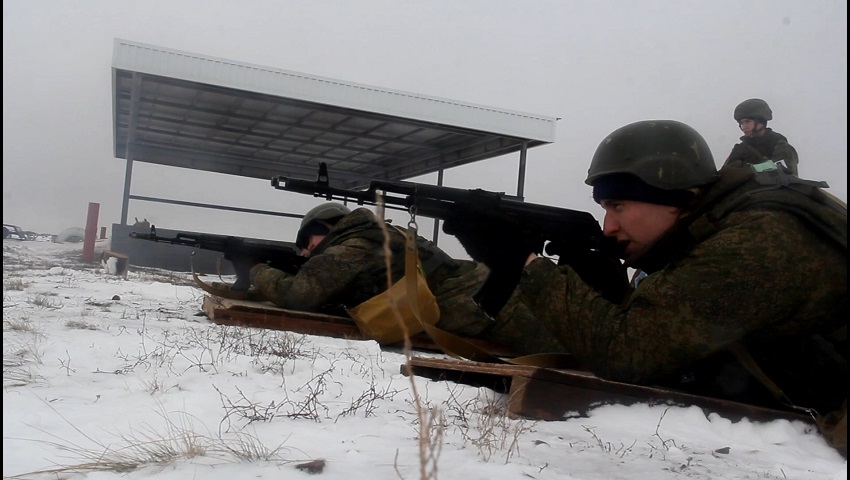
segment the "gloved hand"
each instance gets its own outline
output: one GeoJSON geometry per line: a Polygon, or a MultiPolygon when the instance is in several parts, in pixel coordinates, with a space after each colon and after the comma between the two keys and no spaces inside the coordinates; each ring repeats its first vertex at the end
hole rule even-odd
{"type": "Polygon", "coordinates": [[[443,231],[448,234],[453,235],[458,239],[472,259],[487,265],[490,271],[486,280],[473,295],[473,299],[488,315],[495,318],[507,301],[518,284],[526,261],[531,253],[541,253],[543,240],[528,235],[514,222],[497,216],[480,214],[466,217],[449,219],[444,222],[443,231]]]}
{"type": "Polygon", "coordinates": [[[476,215],[462,218],[458,217],[445,220],[443,227],[444,233],[455,236],[465,249],[472,259],[485,264],[493,271],[508,270],[506,271],[522,270],[530,253],[542,253],[543,240],[526,234],[516,222],[501,217],[476,215]]]}
{"type": "Polygon", "coordinates": [[[224,258],[230,261],[233,267],[237,277],[236,281],[230,288],[235,291],[246,291],[251,287],[250,276],[250,269],[259,262],[241,248],[242,244],[242,240],[236,237],[228,237],[225,241],[224,258]]]}
{"type": "Polygon", "coordinates": [[[629,287],[628,272],[621,260],[612,254],[594,250],[579,251],[570,249],[560,252],[558,265],[569,265],[581,278],[587,284],[610,302],[618,304],[624,300],[629,287]]]}
{"type": "Polygon", "coordinates": [[[768,160],[754,148],[743,143],[739,143],[734,145],[729,155],[724,164],[738,167],[745,166],[749,164],[760,164],[768,160]]]}

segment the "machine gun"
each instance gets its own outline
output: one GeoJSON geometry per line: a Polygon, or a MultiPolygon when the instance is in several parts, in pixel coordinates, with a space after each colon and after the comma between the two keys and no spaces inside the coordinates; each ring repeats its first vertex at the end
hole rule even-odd
{"type": "MultiPolygon", "coordinates": [[[[557,256],[559,264],[570,263],[589,254],[619,262],[621,251],[613,239],[604,236],[596,219],[587,212],[525,202],[518,197],[480,189],[464,189],[429,185],[405,181],[372,180],[366,190],[354,190],[332,187],[329,181],[327,165],[322,161],[316,181],[312,181],[281,176],[273,177],[271,183],[274,188],[324,198],[330,201],[344,201],[364,205],[382,205],[386,207],[446,221],[461,222],[484,213],[489,217],[499,219],[518,229],[518,234],[541,246],[545,245],[545,253],[550,256],[557,256]]],[[[496,278],[492,274],[473,297],[489,314],[500,310],[518,281],[521,271],[496,278]]],[[[609,298],[619,298],[628,284],[627,280],[615,287],[613,293],[610,285],[594,285],[592,272],[579,273],[583,278],[609,298]]]]}
{"type": "MultiPolygon", "coordinates": [[[[130,237],[139,239],[193,247],[199,249],[222,252],[227,259],[239,257],[254,259],[258,263],[266,263],[272,267],[295,275],[308,258],[300,256],[296,247],[223,235],[179,232],[173,237],[167,237],[157,236],[156,227],[152,225],[149,233],[130,232],[130,237]]],[[[245,272],[237,271],[237,281],[231,288],[237,291],[243,291],[249,289],[250,281],[245,272]]]]}

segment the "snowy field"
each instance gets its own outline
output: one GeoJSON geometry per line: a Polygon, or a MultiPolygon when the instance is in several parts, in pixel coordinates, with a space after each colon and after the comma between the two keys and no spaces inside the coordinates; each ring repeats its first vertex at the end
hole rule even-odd
{"type": "Polygon", "coordinates": [[[213,324],[199,311],[204,294],[185,273],[132,268],[126,278],[112,274],[99,263],[82,262],[82,244],[3,240],[3,478],[62,479],[257,479],[261,478],[386,479],[713,479],[846,480],[846,462],[804,423],[781,420],[765,423],[735,422],[691,408],[638,405],[599,407],[587,417],[548,422],[508,418],[504,413],[504,397],[488,389],[401,375],[402,352],[382,351],[374,341],[354,341],[213,324]]]}

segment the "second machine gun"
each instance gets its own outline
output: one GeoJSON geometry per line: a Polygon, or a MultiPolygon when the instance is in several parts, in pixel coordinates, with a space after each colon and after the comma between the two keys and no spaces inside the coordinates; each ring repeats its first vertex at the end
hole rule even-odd
{"type": "MultiPolygon", "coordinates": [[[[156,227],[152,225],[149,233],[130,232],[130,237],[139,239],[185,246],[224,253],[226,259],[232,255],[250,257],[260,263],[266,263],[272,267],[292,274],[296,274],[307,258],[300,255],[296,247],[283,245],[231,236],[211,234],[179,232],[172,237],[157,236],[156,227]]],[[[247,290],[251,279],[239,277],[233,287],[234,290],[247,290]]]]}

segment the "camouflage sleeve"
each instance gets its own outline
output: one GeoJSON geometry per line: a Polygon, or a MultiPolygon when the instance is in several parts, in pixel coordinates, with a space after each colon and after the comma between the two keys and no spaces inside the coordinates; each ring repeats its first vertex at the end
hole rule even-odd
{"type": "Polygon", "coordinates": [[[798,155],[795,148],[786,141],[780,141],[775,146],[773,152],[773,161],[785,160],[783,161],[793,175],[798,175],[798,155]]]}
{"type": "Polygon", "coordinates": [[[730,166],[741,167],[750,164],[755,164],[760,163],[766,160],[756,149],[743,143],[739,143],[734,145],[732,150],[722,166],[730,166]]]}
{"type": "Polygon", "coordinates": [[[695,248],[686,258],[650,275],[643,280],[623,307],[608,302],[586,285],[569,266],[558,267],[539,259],[527,266],[514,299],[527,307],[542,326],[589,370],[602,377],[633,383],[643,383],[668,375],[741,339],[747,334],[788,319],[791,313],[806,317],[803,306],[811,303],[825,289],[822,274],[832,278],[846,278],[846,265],[828,265],[836,257],[817,253],[824,246],[792,216],[782,212],[753,211],[734,213],[727,217],[721,230],[695,248]]]}
{"type": "Polygon", "coordinates": [[[358,278],[373,261],[369,253],[375,249],[358,246],[356,240],[339,245],[331,246],[320,254],[310,257],[295,276],[265,265],[256,265],[251,272],[252,283],[262,295],[276,305],[285,308],[306,311],[317,311],[321,307],[344,300],[358,278]]]}

